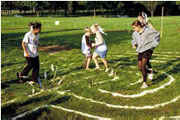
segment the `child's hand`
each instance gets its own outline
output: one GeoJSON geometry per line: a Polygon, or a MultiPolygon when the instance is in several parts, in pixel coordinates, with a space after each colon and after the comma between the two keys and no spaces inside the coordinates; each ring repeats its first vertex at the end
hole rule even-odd
{"type": "Polygon", "coordinates": [[[92,43],[92,47],[95,47],[95,43],[92,43]]]}
{"type": "Polygon", "coordinates": [[[136,44],[131,47],[133,48],[137,48],[137,45],[136,44]]]}
{"type": "Polygon", "coordinates": [[[26,53],[26,57],[30,57],[28,53],[26,53]]]}

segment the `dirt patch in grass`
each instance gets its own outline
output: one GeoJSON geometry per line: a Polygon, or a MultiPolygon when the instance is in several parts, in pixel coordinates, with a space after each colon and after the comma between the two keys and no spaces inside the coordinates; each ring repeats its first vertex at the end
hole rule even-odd
{"type": "Polygon", "coordinates": [[[180,28],[178,28],[178,32],[180,32],[180,28]]]}
{"type": "Polygon", "coordinates": [[[58,52],[64,50],[70,50],[72,49],[64,45],[60,46],[61,45],[52,45],[50,46],[41,46],[40,45],[39,50],[44,52],[53,53],[58,52]]]}

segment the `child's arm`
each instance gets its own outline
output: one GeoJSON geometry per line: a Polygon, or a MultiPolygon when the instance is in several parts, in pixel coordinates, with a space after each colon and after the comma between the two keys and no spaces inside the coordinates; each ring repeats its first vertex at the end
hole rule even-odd
{"type": "Polygon", "coordinates": [[[101,34],[99,33],[97,33],[97,38],[98,36],[99,42],[98,43],[94,43],[93,42],[92,47],[98,46],[102,44],[103,44],[104,40],[101,34]]]}
{"type": "Polygon", "coordinates": [[[86,41],[86,45],[91,48],[92,48],[90,40],[88,36],[85,36],[86,41]]]}
{"type": "Polygon", "coordinates": [[[24,51],[26,55],[26,57],[29,57],[29,55],[26,45],[29,41],[28,39],[28,35],[26,33],[22,42],[22,46],[24,51]]]}
{"type": "Polygon", "coordinates": [[[153,46],[154,48],[158,46],[160,42],[160,33],[154,30],[154,35],[153,40],[154,38],[153,42],[153,46]]]}
{"type": "Polygon", "coordinates": [[[132,48],[137,48],[137,44],[135,36],[135,33],[133,33],[132,38],[133,39],[131,43],[132,43],[132,48]]]}
{"type": "Polygon", "coordinates": [[[151,21],[149,19],[148,24],[148,26],[153,29],[156,30],[153,25],[151,21]]]}
{"type": "Polygon", "coordinates": [[[29,53],[28,52],[26,46],[24,42],[22,42],[22,46],[24,51],[25,51],[26,57],[29,57],[29,53]]]}

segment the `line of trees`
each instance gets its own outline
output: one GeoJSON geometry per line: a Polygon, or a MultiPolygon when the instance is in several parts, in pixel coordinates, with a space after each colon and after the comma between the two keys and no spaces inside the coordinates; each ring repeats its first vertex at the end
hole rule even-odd
{"type": "Polygon", "coordinates": [[[180,3],[175,1],[167,2],[169,1],[145,1],[147,2],[141,1],[112,1],[2,1],[1,3],[2,15],[13,15],[13,11],[17,11],[16,13],[23,15],[33,15],[40,16],[44,14],[42,13],[54,14],[63,13],[60,15],[67,16],[72,16],[93,15],[120,15],[137,16],[139,12],[144,11],[150,16],[159,15],[161,15],[161,7],[164,6],[165,10],[165,15],[180,15],[180,3]]]}

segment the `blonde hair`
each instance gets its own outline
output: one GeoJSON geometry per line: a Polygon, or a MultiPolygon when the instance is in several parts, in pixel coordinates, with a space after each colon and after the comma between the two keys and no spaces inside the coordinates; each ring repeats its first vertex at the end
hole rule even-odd
{"type": "Polygon", "coordinates": [[[91,30],[93,26],[96,30],[105,35],[107,35],[107,33],[105,33],[102,27],[97,24],[93,24],[91,27],[91,30]]]}
{"type": "Polygon", "coordinates": [[[86,32],[90,32],[91,34],[91,29],[88,27],[87,27],[83,30],[86,32]]]}

